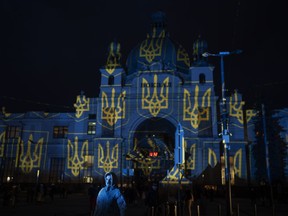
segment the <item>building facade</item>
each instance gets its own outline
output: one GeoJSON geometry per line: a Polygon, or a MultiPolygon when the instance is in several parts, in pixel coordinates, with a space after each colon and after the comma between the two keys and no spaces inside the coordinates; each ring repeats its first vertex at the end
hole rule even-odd
{"type": "MultiPolygon", "coordinates": [[[[100,92],[97,98],[87,98],[83,92],[77,96],[74,104],[75,112],[69,113],[53,113],[39,112],[9,113],[3,110],[1,114],[0,127],[0,147],[1,181],[6,182],[13,180],[19,182],[48,182],[52,183],[97,182],[101,181],[104,173],[112,171],[118,175],[122,184],[132,181],[168,180],[177,182],[179,175],[191,180],[204,175],[204,170],[218,168],[219,176],[214,179],[216,183],[225,184],[223,154],[223,145],[221,141],[219,122],[219,96],[216,95],[215,86],[213,74],[214,68],[202,55],[207,49],[207,43],[199,37],[193,44],[193,57],[191,58],[182,46],[171,39],[167,30],[165,15],[159,12],[152,15],[153,26],[145,39],[132,49],[126,61],[125,67],[121,63],[121,55],[120,44],[116,41],[111,42],[106,64],[99,70],[101,74],[100,92]],[[179,124],[183,129],[183,147],[185,151],[185,162],[182,167],[175,166],[175,141],[177,137],[176,131],[179,124]]],[[[251,158],[247,146],[254,135],[252,119],[256,116],[256,112],[252,110],[244,110],[245,103],[242,99],[242,95],[235,90],[234,94],[227,96],[227,102],[229,115],[230,149],[230,165],[232,183],[237,185],[237,180],[247,180],[251,158]]]]}

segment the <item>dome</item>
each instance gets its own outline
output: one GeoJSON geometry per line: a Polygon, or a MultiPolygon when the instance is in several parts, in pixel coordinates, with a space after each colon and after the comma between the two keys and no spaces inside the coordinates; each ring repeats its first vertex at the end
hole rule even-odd
{"type": "Polygon", "coordinates": [[[152,15],[152,31],[148,34],[146,39],[140,43],[134,48],[132,50],[128,56],[126,64],[128,71],[127,70],[128,75],[132,74],[138,71],[176,71],[181,72],[187,74],[190,66],[190,62],[188,54],[184,48],[180,44],[175,42],[171,40],[167,31],[166,30],[166,15],[162,12],[157,12],[152,15]]]}
{"type": "Polygon", "coordinates": [[[197,66],[201,66],[208,65],[207,58],[203,57],[203,55],[202,54],[208,51],[208,45],[206,40],[202,39],[201,34],[200,36],[199,34],[197,39],[193,44],[193,65],[197,66]]]}

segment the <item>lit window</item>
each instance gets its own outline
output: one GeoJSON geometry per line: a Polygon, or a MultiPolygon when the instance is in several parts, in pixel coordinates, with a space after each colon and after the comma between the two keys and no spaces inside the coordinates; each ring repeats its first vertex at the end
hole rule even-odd
{"type": "Polygon", "coordinates": [[[84,166],[87,167],[92,167],[93,166],[94,156],[92,155],[85,155],[84,158],[84,166]]]}
{"type": "Polygon", "coordinates": [[[88,125],[87,134],[92,135],[96,134],[96,122],[88,122],[88,125]]]}
{"type": "Polygon", "coordinates": [[[84,176],[83,180],[85,184],[86,183],[93,183],[93,177],[91,176],[84,176]]]}
{"type": "Polygon", "coordinates": [[[56,138],[67,138],[68,131],[68,127],[66,126],[54,126],[53,133],[53,137],[56,138]]]}

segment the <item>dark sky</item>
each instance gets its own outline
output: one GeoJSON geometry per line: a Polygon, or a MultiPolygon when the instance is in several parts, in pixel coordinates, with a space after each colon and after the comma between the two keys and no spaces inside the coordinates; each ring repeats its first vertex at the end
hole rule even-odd
{"type": "MultiPolygon", "coordinates": [[[[147,33],[150,29],[151,21],[150,17],[153,12],[160,10],[166,13],[168,21],[168,30],[172,39],[183,45],[192,58],[192,45],[200,32],[207,41],[209,52],[214,53],[239,49],[243,50],[243,54],[225,57],[225,73],[226,87],[230,90],[238,89],[249,105],[258,100],[275,108],[288,107],[287,87],[288,83],[287,59],[288,55],[287,14],[287,4],[285,0],[263,1],[219,0],[112,0],[68,0],[64,1],[58,0],[45,1],[41,0],[1,0],[1,26],[0,69],[1,73],[0,96],[0,106],[6,106],[6,111],[45,110],[73,111],[73,103],[82,89],[88,97],[98,97],[100,76],[99,68],[105,64],[109,42],[115,39],[121,43],[122,60],[124,64],[131,49],[145,38],[147,33]]],[[[214,77],[220,77],[220,59],[216,57],[209,60],[216,66],[214,77]]]]}

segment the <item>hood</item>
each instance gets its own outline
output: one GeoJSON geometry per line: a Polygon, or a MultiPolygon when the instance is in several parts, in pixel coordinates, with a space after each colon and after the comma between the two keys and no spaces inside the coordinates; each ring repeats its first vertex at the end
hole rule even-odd
{"type": "Polygon", "coordinates": [[[106,176],[110,174],[112,177],[112,186],[118,185],[116,184],[118,183],[116,174],[113,172],[107,172],[106,174],[105,172],[104,178],[104,182],[106,177],[106,176]]]}

